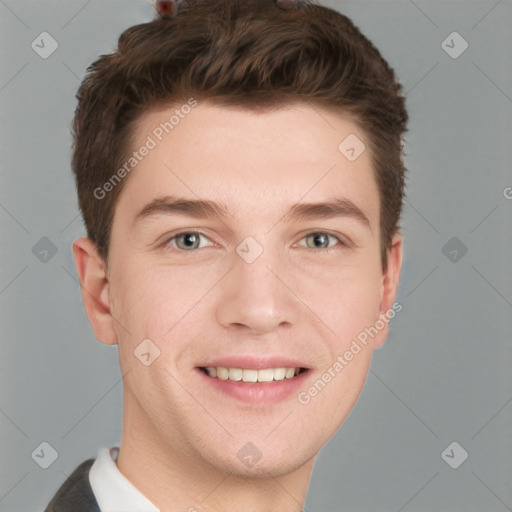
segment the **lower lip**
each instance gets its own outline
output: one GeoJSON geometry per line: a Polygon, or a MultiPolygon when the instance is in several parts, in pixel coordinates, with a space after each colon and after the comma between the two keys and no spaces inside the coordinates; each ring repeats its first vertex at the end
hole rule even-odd
{"type": "Polygon", "coordinates": [[[223,380],[211,377],[198,367],[197,370],[206,383],[222,393],[244,402],[255,404],[259,403],[270,404],[275,404],[285,400],[295,393],[296,394],[303,385],[305,380],[311,371],[307,370],[292,378],[286,378],[280,381],[249,383],[241,381],[223,380]]]}

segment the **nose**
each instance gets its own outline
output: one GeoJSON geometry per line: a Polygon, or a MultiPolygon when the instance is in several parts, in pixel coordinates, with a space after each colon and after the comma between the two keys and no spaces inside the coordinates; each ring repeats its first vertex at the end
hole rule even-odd
{"type": "Polygon", "coordinates": [[[301,304],[293,294],[293,283],[288,265],[278,251],[272,251],[267,247],[263,247],[263,252],[253,261],[249,258],[242,257],[235,253],[233,267],[224,280],[222,291],[218,298],[216,315],[218,322],[227,329],[245,331],[252,335],[263,335],[271,332],[278,328],[288,328],[295,324],[301,311],[301,304]]]}

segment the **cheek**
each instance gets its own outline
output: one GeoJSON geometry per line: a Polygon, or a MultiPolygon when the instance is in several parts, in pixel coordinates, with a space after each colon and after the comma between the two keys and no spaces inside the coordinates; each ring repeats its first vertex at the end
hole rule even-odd
{"type": "Polygon", "coordinates": [[[303,389],[297,397],[299,410],[303,416],[309,418],[319,432],[319,448],[325,444],[334,434],[349,414],[361,393],[367,376],[371,357],[371,350],[361,346],[355,349],[351,343],[347,343],[333,351],[333,356],[329,364],[318,373],[318,377],[310,382],[309,386],[303,389]]]}
{"type": "Polygon", "coordinates": [[[117,267],[117,274],[112,277],[112,287],[116,318],[127,328],[119,330],[120,339],[131,338],[130,345],[147,337],[163,344],[167,343],[186,321],[189,314],[198,306],[205,294],[212,288],[222,275],[222,271],[189,268],[160,264],[149,264],[141,259],[133,258],[132,262],[127,260],[122,267],[117,267]]]}
{"type": "Polygon", "coordinates": [[[335,319],[337,328],[346,336],[351,338],[357,335],[361,330],[375,322],[378,317],[380,299],[379,294],[379,288],[375,283],[363,281],[359,281],[356,283],[347,284],[344,290],[338,290],[333,293],[333,304],[338,304],[332,312],[335,319]]]}
{"type": "Polygon", "coordinates": [[[339,347],[348,343],[367,326],[373,324],[378,317],[380,301],[381,274],[369,265],[357,265],[337,269],[327,272],[318,273],[308,279],[302,277],[301,295],[308,306],[325,324],[329,329],[328,336],[336,338],[335,345],[339,347]]]}

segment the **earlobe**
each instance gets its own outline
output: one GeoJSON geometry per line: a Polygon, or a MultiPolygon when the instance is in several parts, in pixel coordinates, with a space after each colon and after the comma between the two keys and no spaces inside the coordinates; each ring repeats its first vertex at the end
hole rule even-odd
{"type": "Polygon", "coordinates": [[[388,325],[390,313],[394,316],[395,312],[393,305],[396,299],[402,262],[403,249],[402,238],[398,232],[392,238],[391,245],[387,251],[387,267],[383,275],[380,296],[380,305],[379,318],[384,318],[385,326],[379,334],[374,340],[374,347],[379,348],[383,345],[388,333],[388,325]]]}
{"type": "Polygon", "coordinates": [[[103,343],[108,344],[117,344],[117,336],[114,328],[113,319],[110,313],[109,294],[109,283],[105,263],[98,253],[94,243],[88,237],[82,237],[75,240],[73,244],[73,251],[77,273],[80,281],[82,298],[85,310],[94,332],[96,338],[103,343]]]}

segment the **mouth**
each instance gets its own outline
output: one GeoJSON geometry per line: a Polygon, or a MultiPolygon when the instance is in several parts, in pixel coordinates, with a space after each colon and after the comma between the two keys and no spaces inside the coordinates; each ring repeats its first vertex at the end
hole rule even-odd
{"type": "Polygon", "coordinates": [[[287,367],[265,368],[258,369],[250,368],[225,367],[220,366],[199,367],[202,372],[212,378],[225,381],[227,380],[235,382],[254,383],[266,383],[283,381],[288,379],[292,379],[307,371],[307,369],[302,367],[287,367]]]}
{"type": "Polygon", "coordinates": [[[214,393],[214,400],[235,399],[237,403],[252,407],[263,407],[276,404],[293,398],[306,384],[312,369],[297,365],[297,361],[276,358],[246,357],[239,358],[233,357],[215,361],[211,361],[208,365],[195,367],[204,385],[214,393]]]}

